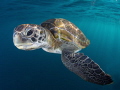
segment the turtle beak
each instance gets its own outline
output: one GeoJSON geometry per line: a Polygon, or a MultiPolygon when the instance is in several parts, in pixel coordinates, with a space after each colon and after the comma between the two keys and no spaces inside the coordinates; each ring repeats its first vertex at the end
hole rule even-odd
{"type": "Polygon", "coordinates": [[[29,39],[28,39],[24,37],[22,37],[21,33],[14,33],[13,36],[13,42],[15,46],[19,49],[25,50],[29,49],[27,47],[32,45],[32,44],[29,39]]]}

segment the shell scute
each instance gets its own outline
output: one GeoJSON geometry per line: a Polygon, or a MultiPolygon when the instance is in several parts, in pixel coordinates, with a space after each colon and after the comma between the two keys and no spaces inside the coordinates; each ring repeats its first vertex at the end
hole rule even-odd
{"type": "Polygon", "coordinates": [[[90,44],[90,42],[89,41],[83,33],[79,28],[69,21],[65,19],[59,18],[57,19],[51,19],[46,21],[41,24],[41,26],[49,30],[50,30],[50,31],[56,40],[63,40],[67,42],[72,42],[78,47],[84,48],[90,44]]]}

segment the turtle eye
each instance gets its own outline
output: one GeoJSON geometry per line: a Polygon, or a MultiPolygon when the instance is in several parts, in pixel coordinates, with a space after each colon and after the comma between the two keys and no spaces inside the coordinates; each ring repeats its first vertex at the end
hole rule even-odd
{"type": "Polygon", "coordinates": [[[32,35],[33,31],[34,30],[30,30],[27,32],[27,36],[28,36],[32,35]]]}

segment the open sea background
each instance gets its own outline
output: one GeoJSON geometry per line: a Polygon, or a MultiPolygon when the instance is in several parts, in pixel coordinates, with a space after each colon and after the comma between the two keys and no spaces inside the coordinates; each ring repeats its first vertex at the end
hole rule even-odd
{"type": "Polygon", "coordinates": [[[0,57],[0,90],[89,90],[120,90],[120,0],[0,0],[0,57]],[[46,20],[50,19],[53,18],[63,18],[68,20],[72,22],[82,30],[87,37],[92,43],[86,48],[80,51],[84,53],[90,57],[101,66],[104,71],[112,76],[114,83],[112,84],[103,86],[94,84],[83,80],[76,75],[65,68],[61,61],[60,55],[58,54],[47,53],[41,49],[31,51],[27,51],[19,50],[14,46],[12,37],[14,28],[20,24],[39,24],[46,20]]]}

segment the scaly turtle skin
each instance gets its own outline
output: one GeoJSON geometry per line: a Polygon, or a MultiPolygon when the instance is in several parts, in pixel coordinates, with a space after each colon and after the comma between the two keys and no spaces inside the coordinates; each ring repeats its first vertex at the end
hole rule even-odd
{"type": "Polygon", "coordinates": [[[79,76],[83,79],[90,82],[102,85],[110,84],[113,82],[110,76],[103,71],[98,64],[97,64],[91,59],[87,56],[82,53],[76,53],[79,51],[84,48],[88,46],[90,42],[89,41],[82,32],[82,31],[77,28],[74,24],[67,20],[63,19],[59,18],[61,19],[51,19],[44,22],[40,25],[32,24],[22,24],[15,28],[13,36],[13,40],[14,44],[18,49],[27,50],[32,50],[41,48],[46,51],[48,52],[61,54],[61,58],[63,63],[69,70],[73,72],[79,76]]]}

